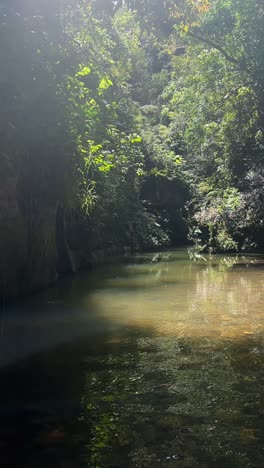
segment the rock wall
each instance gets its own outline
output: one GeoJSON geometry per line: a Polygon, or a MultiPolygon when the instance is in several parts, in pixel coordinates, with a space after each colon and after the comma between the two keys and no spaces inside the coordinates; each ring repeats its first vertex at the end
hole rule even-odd
{"type": "Polygon", "coordinates": [[[122,246],[109,245],[98,247],[93,246],[86,227],[79,223],[67,223],[65,210],[62,206],[51,201],[45,194],[41,195],[35,190],[33,195],[31,182],[26,183],[24,177],[22,181],[14,177],[8,177],[0,183],[0,300],[23,296],[51,285],[61,276],[75,272],[79,269],[86,269],[110,261],[117,256],[124,254],[122,246]]]}
{"type": "Polygon", "coordinates": [[[0,293],[2,298],[23,295],[52,283],[57,279],[56,262],[57,257],[55,237],[56,235],[56,221],[55,223],[56,212],[56,208],[49,208],[39,211],[36,208],[34,200],[28,210],[23,209],[23,202],[21,202],[21,195],[18,182],[15,177],[11,177],[1,182],[0,190],[0,293]]]}

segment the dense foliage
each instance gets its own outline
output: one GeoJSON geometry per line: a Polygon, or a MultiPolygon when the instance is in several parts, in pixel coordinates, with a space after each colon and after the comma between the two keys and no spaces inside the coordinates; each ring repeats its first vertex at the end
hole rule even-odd
{"type": "Polygon", "coordinates": [[[186,240],[188,226],[190,239],[201,248],[227,250],[263,248],[263,217],[264,175],[262,166],[264,143],[264,58],[262,51],[264,7],[260,0],[224,0],[174,1],[46,0],[35,2],[1,1],[0,41],[1,45],[0,177],[15,177],[21,189],[22,204],[29,219],[34,218],[47,206],[64,206],[68,212],[69,238],[73,247],[78,249],[80,242],[88,243],[90,249],[111,245],[129,245],[132,249],[160,247],[186,240]]]}

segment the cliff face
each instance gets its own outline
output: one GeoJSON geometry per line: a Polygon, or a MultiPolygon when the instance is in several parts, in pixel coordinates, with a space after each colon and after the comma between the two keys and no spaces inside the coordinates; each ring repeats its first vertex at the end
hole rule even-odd
{"type": "Polygon", "coordinates": [[[21,295],[40,288],[49,284],[56,280],[57,275],[56,266],[57,253],[56,252],[56,208],[48,208],[37,211],[36,202],[33,198],[26,211],[23,207],[23,197],[16,177],[11,177],[1,182],[0,190],[0,292],[3,297],[9,297],[21,295]]]}
{"type": "Polygon", "coordinates": [[[66,224],[66,213],[63,207],[56,202],[53,197],[42,189],[38,178],[31,173],[26,172],[18,177],[6,177],[0,184],[0,298],[6,299],[25,295],[45,287],[55,282],[59,276],[74,272],[81,268],[87,268],[106,261],[116,255],[122,254],[122,248],[113,246],[92,248],[87,231],[80,223],[66,224]]]}

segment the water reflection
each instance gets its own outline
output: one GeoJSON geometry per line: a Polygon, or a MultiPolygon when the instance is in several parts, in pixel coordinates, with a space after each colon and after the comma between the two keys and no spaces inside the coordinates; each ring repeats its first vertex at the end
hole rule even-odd
{"type": "Polygon", "coordinates": [[[2,370],[0,392],[2,407],[0,411],[0,441],[2,465],[7,468],[22,468],[167,467],[262,467],[264,461],[263,426],[264,404],[263,392],[264,374],[264,316],[263,311],[264,262],[262,256],[194,256],[190,261],[186,250],[134,257],[129,263],[105,267],[92,274],[83,274],[71,281],[63,282],[56,288],[14,310],[9,319],[9,338],[14,338],[25,329],[26,337],[13,353],[14,342],[9,342],[9,356],[18,357],[19,350],[32,356],[2,370]],[[31,333],[33,337],[33,344],[25,345],[31,333]],[[38,353],[45,344],[47,350],[38,353]]]}
{"type": "Polygon", "coordinates": [[[184,337],[199,337],[238,338],[253,334],[262,334],[264,329],[264,316],[263,312],[264,294],[264,263],[262,257],[203,257],[195,262],[186,261],[186,257],[174,254],[166,254],[166,261],[157,261],[157,257],[147,256],[148,263],[141,263],[141,257],[138,262],[123,267],[123,274],[105,280],[102,287],[92,294],[93,307],[97,309],[99,316],[108,319],[115,320],[124,324],[136,326],[149,326],[158,334],[169,334],[184,337]]]}
{"type": "MultiPolygon", "coordinates": [[[[87,447],[86,466],[129,466],[148,467],[152,466],[207,467],[242,467],[263,465],[263,408],[262,385],[264,376],[263,371],[263,355],[256,355],[250,341],[241,344],[226,342],[224,347],[207,339],[196,342],[168,337],[138,337],[136,346],[114,348],[107,354],[87,357],[88,369],[82,400],[82,412],[81,419],[89,426],[91,437],[87,447]]],[[[262,344],[254,342],[259,350],[262,344]]]]}

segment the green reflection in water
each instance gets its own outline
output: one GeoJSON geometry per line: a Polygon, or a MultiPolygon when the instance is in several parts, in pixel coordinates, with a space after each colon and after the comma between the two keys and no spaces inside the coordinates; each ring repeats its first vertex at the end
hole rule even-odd
{"type": "Polygon", "coordinates": [[[91,438],[87,447],[89,452],[87,466],[186,466],[263,466],[263,404],[262,389],[264,373],[263,364],[262,343],[247,339],[242,343],[226,342],[222,345],[207,339],[196,341],[166,337],[141,337],[125,348],[113,346],[112,352],[95,357],[87,358],[88,369],[83,397],[83,411],[81,419],[91,425],[91,438]]]}
{"type": "Polygon", "coordinates": [[[165,261],[161,254],[141,256],[133,263],[123,266],[119,274],[105,279],[101,288],[88,297],[88,304],[92,300],[98,316],[127,325],[139,327],[147,326],[157,334],[167,334],[180,337],[198,338],[202,337],[237,338],[253,334],[263,334],[264,328],[263,304],[264,300],[264,263],[262,257],[220,257],[197,257],[195,262],[187,259],[186,252],[165,253],[165,261]]]}
{"type": "Polygon", "coordinates": [[[90,314],[105,325],[102,335],[97,331],[34,357],[5,370],[5,390],[2,389],[2,401],[9,396],[10,408],[5,414],[5,422],[11,435],[3,440],[5,466],[25,466],[29,468],[130,467],[261,467],[264,463],[263,425],[264,335],[263,301],[264,297],[264,265],[262,256],[194,257],[190,261],[185,250],[170,253],[139,256],[127,263],[101,269],[91,276],[84,275],[74,280],[71,288],[62,292],[67,303],[71,302],[73,309],[82,306],[82,328],[89,327],[90,314]],[[7,449],[13,446],[13,442],[24,447],[23,456],[12,458],[7,449]],[[16,405],[20,407],[19,436],[14,427],[17,423],[16,405]]]}

